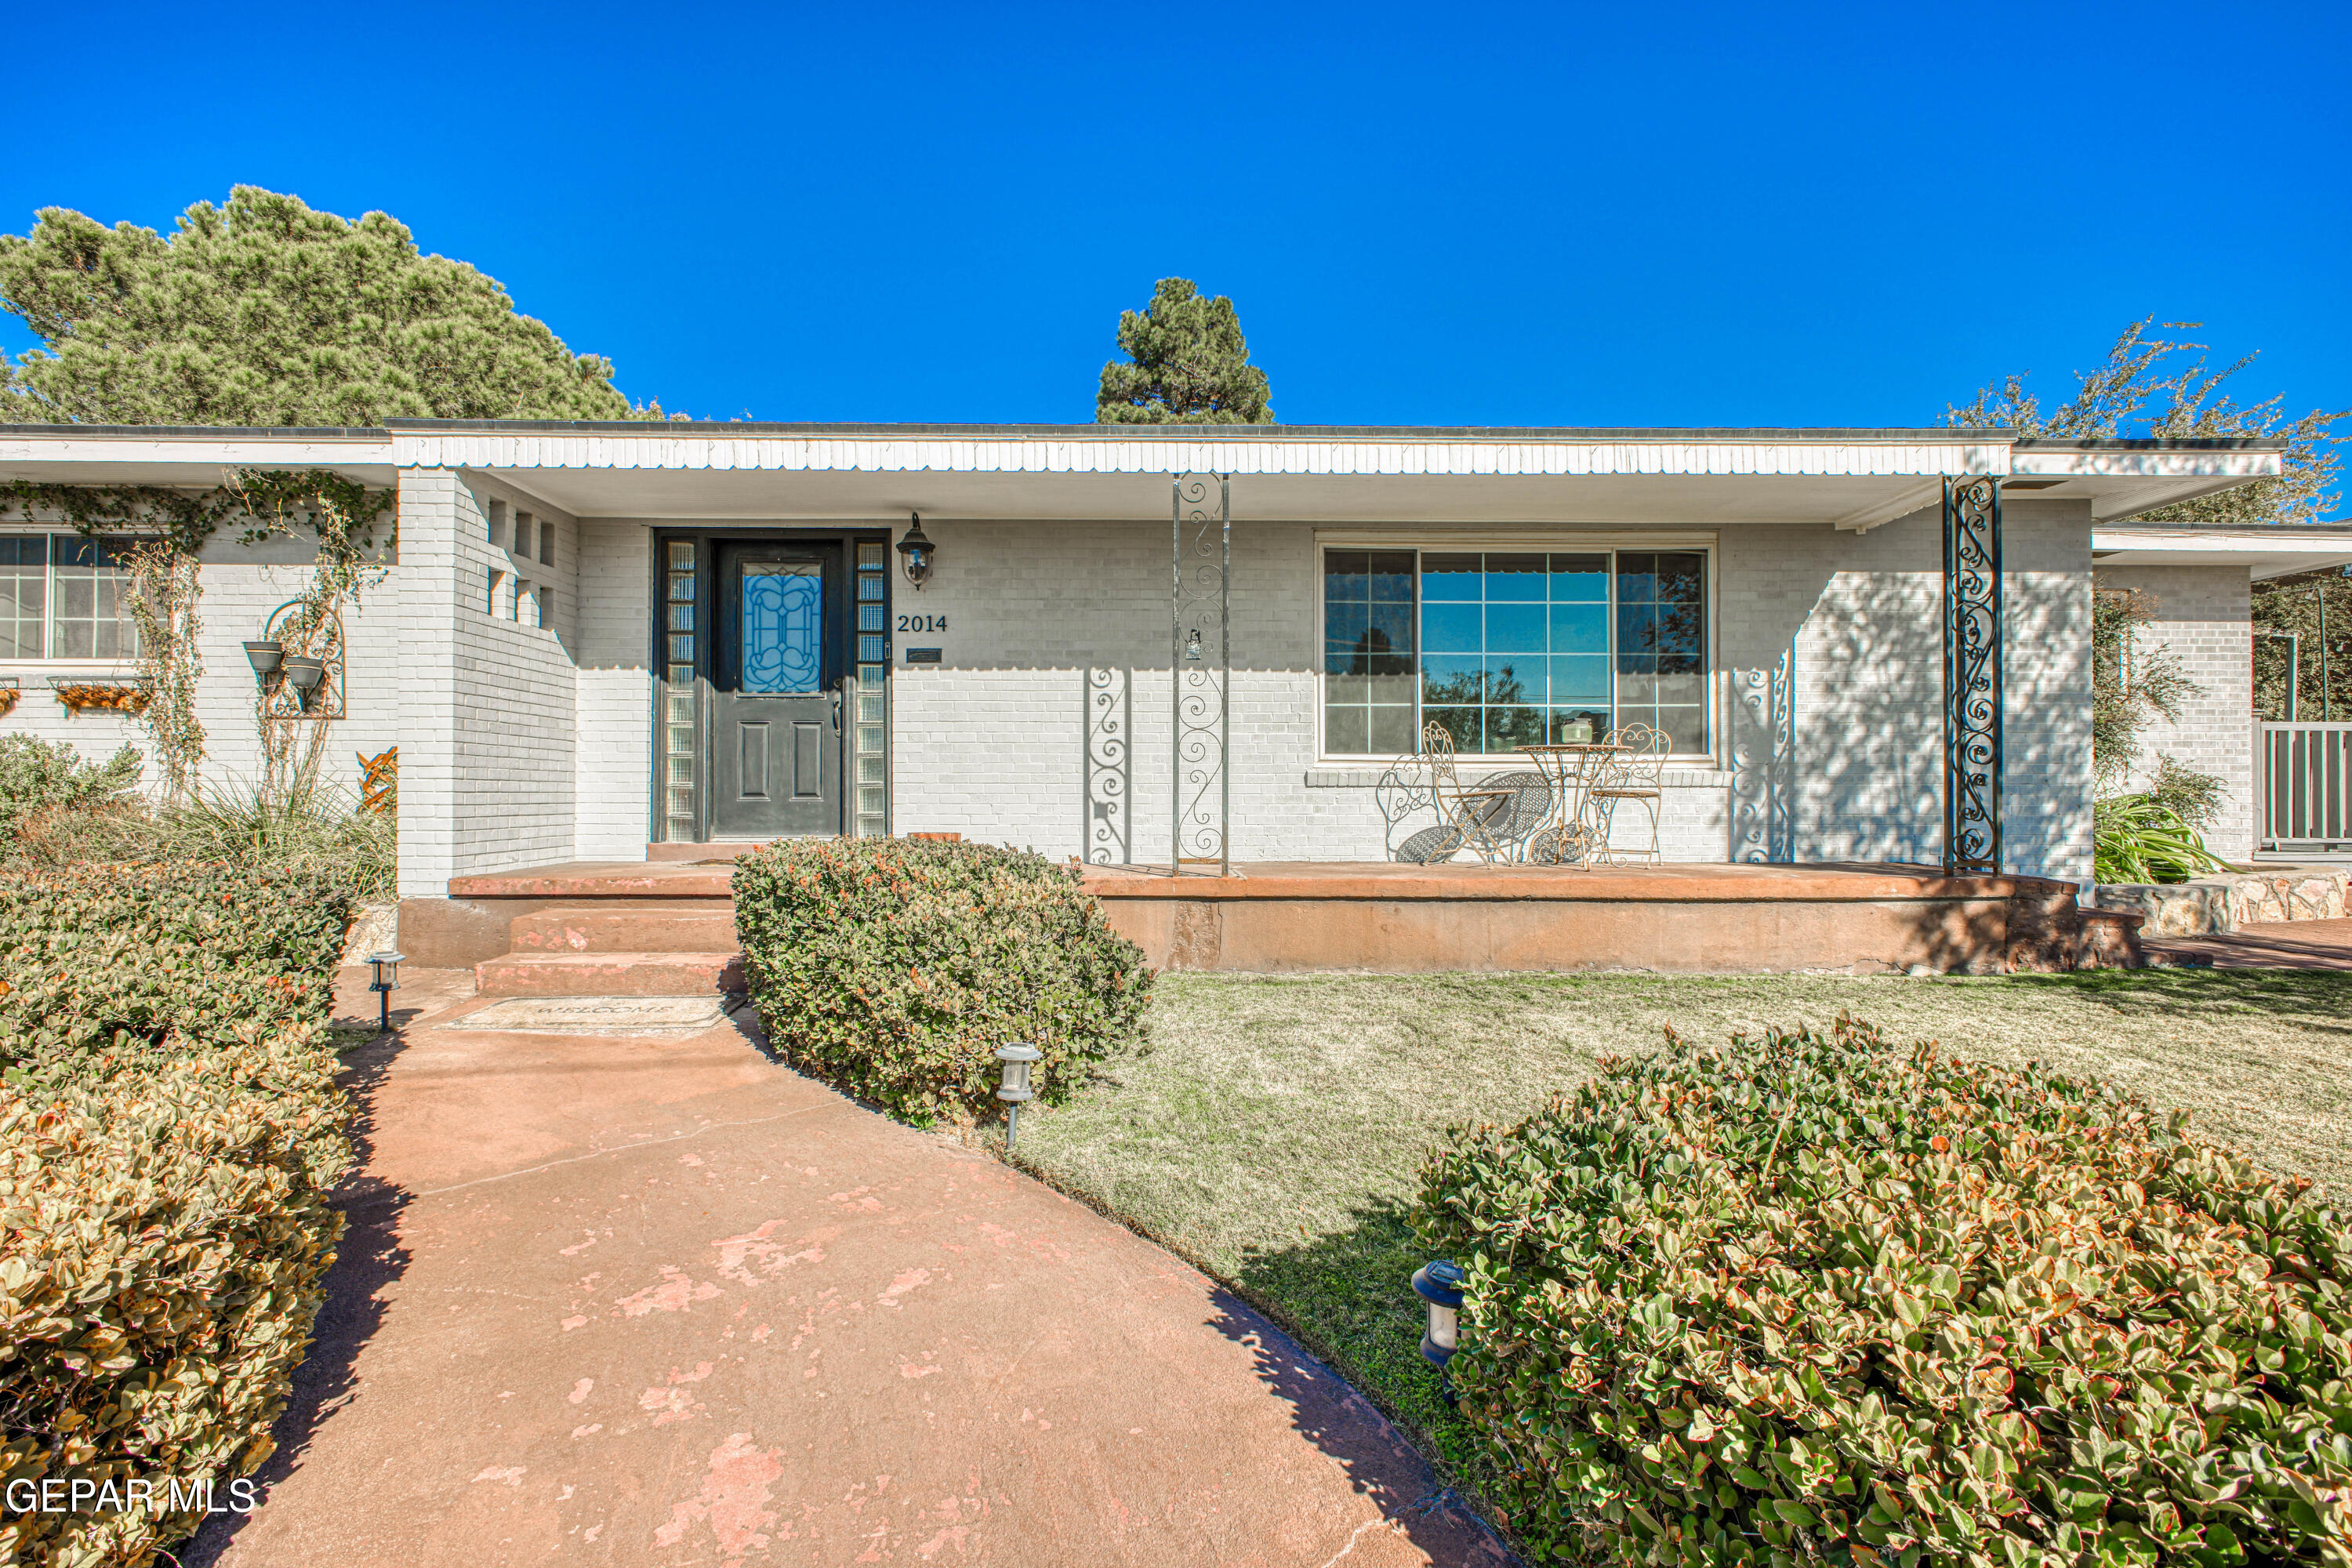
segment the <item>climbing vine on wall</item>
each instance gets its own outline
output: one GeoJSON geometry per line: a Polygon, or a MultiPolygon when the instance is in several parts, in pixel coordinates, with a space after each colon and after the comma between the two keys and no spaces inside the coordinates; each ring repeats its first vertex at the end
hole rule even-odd
{"type": "MultiPolygon", "coordinates": [[[[308,528],[318,541],[311,581],[278,628],[286,654],[309,654],[341,604],[360,599],[379,519],[393,506],[394,495],[328,472],[232,469],[216,489],[191,490],[141,485],[72,485],[15,480],[5,488],[0,516],[14,512],[28,521],[59,517],[84,537],[131,533],[137,541],[125,556],[134,587],[131,610],[140,633],[138,676],[150,696],[141,714],[168,796],[182,799],[194,789],[207,738],[194,706],[201,662],[197,646],[198,552],[223,525],[240,521],[245,544],[308,528]]],[[[273,717],[265,703],[258,706],[265,798],[280,802],[305,796],[316,780],[326,725],[273,717]]]]}

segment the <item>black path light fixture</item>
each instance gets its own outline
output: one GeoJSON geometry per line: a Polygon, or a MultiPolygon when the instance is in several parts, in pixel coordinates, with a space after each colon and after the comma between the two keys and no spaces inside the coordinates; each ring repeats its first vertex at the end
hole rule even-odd
{"type": "Polygon", "coordinates": [[[373,968],[373,978],[369,989],[380,995],[380,1033],[389,1034],[389,994],[398,988],[397,967],[404,959],[404,955],[397,951],[386,950],[371,953],[366,961],[373,968]]]}
{"type": "MultiPolygon", "coordinates": [[[[1466,1274],[1459,1265],[1445,1258],[1429,1261],[1411,1278],[1412,1288],[1426,1305],[1427,1323],[1420,1346],[1421,1353],[1443,1376],[1458,1346],[1459,1312],[1466,1274]]],[[[1449,1404],[1453,1396],[1450,1384],[1445,1392],[1449,1404]]]]}
{"type": "Polygon", "coordinates": [[[936,545],[923,531],[919,512],[910,512],[910,527],[895,546],[902,557],[902,566],[908,580],[919,592],[933,571],[936,545]]]}
{"type": "Polygon", "coordinates": [[[1000,1087],[995,1090],[996,1098],[1007,1104],[1007,1152],[1013,1150],[1017,1133],[1018,1112],[1022,1104],[1036,1098],[1031,1077],[1033,1064],[1042,1059],[1043,1053],[1026,1043],[1015,1043],[999,1048],[993,1055],[1003,1064],[1000,1087]]]}

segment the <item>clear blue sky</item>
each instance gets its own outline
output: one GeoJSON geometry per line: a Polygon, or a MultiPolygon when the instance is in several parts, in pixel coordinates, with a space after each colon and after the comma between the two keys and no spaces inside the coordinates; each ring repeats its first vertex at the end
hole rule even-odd
{"type": "MultiPolygon", "coordinates": [[[[611,356],[625,391],[709,418],[1084,422],[1118,314],[1171,273],[1232,296],[1285,423],[1890,426],[1935,422],[1947,402],[2014,368],[2061,397],[2131,318],[2200,319],[2218,351],[2263,351],[2247,388],[2305,406],[2352,405],[2351,34],[2339,5],[1927,7],[1882,3],[1844,6],[1071,6],[547,7],[33,7],[11,24],[13,154],[0,168],[0,228],[22,233],[46,204],[163,228],[190,202],[255,182],[346,216],[389,210],[428,248],[479,265],[576,350],[611,356]]],[[[0,345],[30,342],[8,317],[0,345]]]]}

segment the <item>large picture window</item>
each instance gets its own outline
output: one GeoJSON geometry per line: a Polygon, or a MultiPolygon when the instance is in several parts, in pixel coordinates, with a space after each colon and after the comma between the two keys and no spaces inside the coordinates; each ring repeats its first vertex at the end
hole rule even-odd
{"type": "Polygon", "coordinates": [[[1325,551],[1325,753],[1335,755],[1396,755],[1414,750],[1423,723],[1443,723],[1463,754],[1508,755],[1527,744],[1599,739],[1612,729],[1642,722],[1666,732],[1677,755],[1707,752],[1706,553],[1699,551],[1488,552],[1335,549],[1325,551]]]}
{"type": "Polygon", "coordinates": [[[137,627],[130,608],[131,577],[124,558],[133,542],[126,540],[97,541],[75,535],[0,535],[0,659],[129,660],[138,656],[137,627]]]}

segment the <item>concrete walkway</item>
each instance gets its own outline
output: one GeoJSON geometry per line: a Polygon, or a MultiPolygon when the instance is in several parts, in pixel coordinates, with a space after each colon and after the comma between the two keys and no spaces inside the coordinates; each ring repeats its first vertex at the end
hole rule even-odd
{"type": "Polygon", "coordinates": [[[215,1521],[185,1560],[242,1568],[337,1563],[738,1564],[1502,1564],[1509,1560],[1375,1411],[1244,1305],[1167,1253],[992,1160],[889,1121],[770,1061],[732,1026],[665,1036],[481,1032],[446,1027],[480,1007],[464,973],[409,973],[399,1001],[438,1008],[352,1058],[367,1155],[349,1199],[352,1226],[256,1514],[215,1521]]]}

